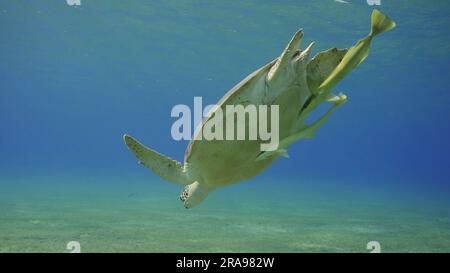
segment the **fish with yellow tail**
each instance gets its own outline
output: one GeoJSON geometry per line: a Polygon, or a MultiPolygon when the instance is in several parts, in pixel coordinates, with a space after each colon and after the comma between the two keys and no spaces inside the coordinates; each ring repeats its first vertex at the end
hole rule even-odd
{"type": "Polygon", "coordinates": [[[322,91],[330,90],[352,70],[365,60],[369,53],[372,39],[377,35],[388,31],[392,29],[396,26],[396,23],[388,17],[377,10],[373,10],[371,18],[372,24],[371,30],[368,36],[358,41],[354,46],[349,49],[342,60],[339,64],[333,71],[330,75],[319,87],[319,92],[322,91]]]}

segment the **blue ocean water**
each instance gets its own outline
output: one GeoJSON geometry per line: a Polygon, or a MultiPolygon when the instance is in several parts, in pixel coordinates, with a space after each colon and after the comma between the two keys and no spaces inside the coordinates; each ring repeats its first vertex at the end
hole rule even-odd
{"type": "Polygon", "coordinates": [[[20,1],[0,1],[0,211],[0,251],[59,251],[58,247],[73,239],[86,241],[88,251],[365,251],[367,234],[385,238],[388,251],[450,251],[450,122],[450,97],[448,72],[450,68],[450,2],[442,0],[381,1],[379,9],[397,22],[397,28],[375,39],[368,59],[340,83],[335,91],[345,91],[349,98],[347,103],[336,111],[314,138],[296,143],[289,148],[290,159],[280,158],[262,174],[244,183],[227,188],[210,197],[197,209],[186,212],[177,199],[180,189],[165,182],[138,164],[123,142],[122,135],[128,133],[155,149],[182,162],[187,141],[173,141],[169,131],[175,119],[169,113],[175,104],[193,105],[193,96],[202,96],[205,104],[215,103],[234,85],[247,75],[279,55],[295,31],[304,27],[303,48],[312,41],[316,42],[314,54],[332,47],[349,47],[370,31],[370,15],[374,7],[361,0],[344,3],[331,0],[303,1],[82,1],[80,6],[69,6],[64,0],[42,1],[20,1]],[[168,239],[153,245],[130,245],[148,230],[163,230],[169,238],[179,236],[179,231],[166,221],[171,215],[191,223],[198,221],[198,229],[215,226],[215,237],[197,244],[191,241],[178,248],[168,239]],[[300,219],[321,219],[301,227],[283,212],[295,208],[305,208],[294,215],[300,219]],[[379,219],[363,230],[355,228],[354,221],[342,229],[344,216],[361,221],[379,219]],[[131,212],[137,215],[126,228],[113,232],[109,228],[131,212]],[[99,230],[120,234],[121,241],[105,239],[101,242],[93,239],[99,230]],[[309,230],[309,237],[298,238],[309,244],[286,245],[294,231],[299,233],[309,230]],[[64,225],[74,217],[98,217],[87,225],[64,225]],[[240,240],[229,241],[230,229],[220,228],[230,224],[244,235],[240,240]],[[244,234],[260,235],[268,233],[274,236],[249,244],[244,234]],[[145,218],[148,208],[159,223],[148,222],[142,227],[138,219],[145,218]],[[268,229],[258,228],[258,212],[266,217],[268,229]],[[58,225],[56,238],[35,228],[41,225],[42,231],[58,225]],[[359,242],[348,243],[350,238],[362,235],[359,242]],[[313,239],[320,235],[320,244],[313,239]]]}

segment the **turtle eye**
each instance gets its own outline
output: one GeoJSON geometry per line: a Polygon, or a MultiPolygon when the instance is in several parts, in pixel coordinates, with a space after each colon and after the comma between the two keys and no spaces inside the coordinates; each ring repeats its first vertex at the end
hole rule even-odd
{"type": "Polygon", "coordinates": [[[292,59],[294,59],[298,56],[300,55],[301,51],[302,50],[296,50],[296,51],[292,57],[292,59]]]}

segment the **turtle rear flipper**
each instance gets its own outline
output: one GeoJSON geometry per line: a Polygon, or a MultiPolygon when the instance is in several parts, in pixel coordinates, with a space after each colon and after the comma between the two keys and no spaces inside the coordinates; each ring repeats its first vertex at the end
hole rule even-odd
{"type": "Polygon", "coordinates": [[[193,182],[188,180],[184,167],[181,163],[159,153],[153,150],[146,147],[142,144],[130,136],[124,134],[124,140],[129,148],[136,156],[139,160],[139,163],[145,166],[151,170],[156,174],[162,178],[170,182],[183,185],[187,185],[193,182]]]}
{"type": "Polygon", "coordinates": [[[203,183],[200,183],[197,181],[189,185],[187,185],[180,195],[180,200],[184,203],[184,207],[187,209],[192,208],[196,206],[202,202],[208,195],[208,194],[211,190],[211,188],[207,186],[203,183]]]}

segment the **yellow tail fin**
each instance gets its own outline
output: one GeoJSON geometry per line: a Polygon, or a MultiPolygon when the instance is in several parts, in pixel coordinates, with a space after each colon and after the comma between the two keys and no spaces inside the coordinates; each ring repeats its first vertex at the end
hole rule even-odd
{"type": "Polygon", "coordinates": [[[390,30],[396,26],[396,23],[388,17],[379,11],[375,9],[372,13],[372,27],[371,31],[370,36],[375,36],[379,34],[390,30]]]}

